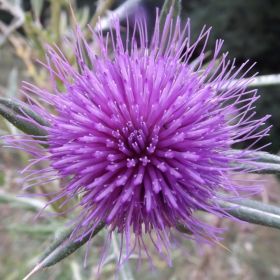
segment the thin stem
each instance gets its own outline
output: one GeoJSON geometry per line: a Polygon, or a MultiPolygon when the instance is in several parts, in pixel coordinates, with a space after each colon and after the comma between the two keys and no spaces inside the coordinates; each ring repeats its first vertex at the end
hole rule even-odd
{"type": "MultiPolygon", "coordinates": [[[[95,14],[94,14],[89,23],[90,27],[91,26],[93,30],[95,26],[98,21],[99,17],[103,16],[107,10],[111,7],[114,2],[114,0],[107,0],[103,2],[100,1],[98,6],[97,6],[95,14]]],[[[90,30],[91,29],[87,29],[84,37],[86,41],[90,39],[90,37],[92,34],[90,30]]]]}
{"type": "Polygon", "coordinates": [[[51,18],[52,30],[54,35],[54,39],[57,45],[60,46],[60,38],[61,40],[60,31],[60,18],[61,8],[60,1],[58,0],[50,0],[51,4],[51,18]]]}

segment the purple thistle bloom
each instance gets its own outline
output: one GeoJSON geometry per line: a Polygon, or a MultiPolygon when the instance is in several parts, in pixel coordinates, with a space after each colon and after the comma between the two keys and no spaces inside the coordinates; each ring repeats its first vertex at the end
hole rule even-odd
{"type": "MultiPolygon", "coordinates": [[[[169,250],[171,240],[177,243],[174,233],[178,224],[184,225],[193,235],[179,234],[200,243],[212,243],[208,239],[219,240],[217,235],[225,229],[212,227],[198,220],[193,214],[196,210],[205,210],[218,216],[233,218],[218,205],[220,191],[230,195],[230,200],[261,191],[261,186],[246,186],[233,179],[234,174],[247,173],[240,167],[250,161],[242,156],[250,153],[249,146],[241,155],[230,151],[232,144],[254,138],[256,142],[268,133],[269,128],[256,131],[269,117],[254,121],[253,103],[258,99],[257,90],[246,90],[247,85],[254,79],[243,79],[247,72],[240,74],[247,62],[234,71],[234,62],[230,63],[223,54],[219,66],[215,66],[222,44],[221,40],[217,41],[212,61],[203,69],[204,51],[210,31],[203,29],[197,41],[190,46],[190,24],[188,20],[184,30],[180,30],[180,18],[176,21],[174,34],[170,27],[172,21],[168,15],[163,33],[160,37],[158,17],[155,26],[155,32],[149,48],[145,23],[136,20],[135,31],[131,40],[128,33],[126,44],[122,43],[118,19],[113,21],[114,27],[111,33],[115,58],[110,60],[107,49],[109,33],[104,41],[102,32],[92,34],[100,46],[101,57],[94,56],[78,27],[73,48],[79,65],[80,73],[69,64],[59,49],[49,47],[48,65],[55,95],[27,83],[24,88],[29,92],[38,95],[40,99],[54,107],[56,114],[52,114],[27,94],[31,107],[50,125],[44,128],[28,117],[25,118],[48,131],[48,135],[45,140],[34,140],[27,136],[20,139],[8,138],[8,142],[38,158],[21,172],[30,172],[27,180],[41,180],[28,186],[45,183],[59,179],[63,180],[63,186],[45,206],[63,198],[68,202],[81,193],[81,199],[74,208],[56,215],[63,215],[80,206],[81,212],[74,220],[77,224],[72,236],[93,231],[100,221],[104,221],[109,231],[107,242],[109,247],[111,233],[115,230],[121,234],[125,261],[138,248],[140,262],[142,249],[152,262],[142,234],[148,234],[159,253],[171,265],[169,250]],[[205,41],[202,51],[198,59],[191,63],[193,52],[201,40],[205,41]],[[41,161],[51,162],[48,168],[35,171],[29,168],[41,161]],[[55,85],[55,76],[63,82],[66,91],[59,93],[55,85]],[[37,149],[29,145],[30,142],[47,143],[49,147],[37,149]],[[88,68],[83,58],[84,47],[93,67],[88,68]],[[167,39],[165,52],[162,47],[167,39]]],[[[102,253],[101,263],[107,253],[102,253]]]]}

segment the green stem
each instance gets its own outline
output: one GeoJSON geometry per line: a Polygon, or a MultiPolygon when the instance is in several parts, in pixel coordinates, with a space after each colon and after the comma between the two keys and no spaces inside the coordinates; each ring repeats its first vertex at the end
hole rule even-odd
{"type": "Polygon", "coordinates": [[[60,1],[58,0],[50,0],[51,4],[51,17],[52,31],[54,35],[54,39],[57,45],[60,46],[60,18],[61,8],[60,1]]]}
{"type": "MultiPolygon", "coordinates": [[[[95,26],[98,21],[99,17],[102,17],[105,13],[112,5],[114,2],[114,0],[106,0],[106,1],[98,6],[95,13],[91,19],[89,23],[90,27],[91,26],[93,30],[95,26]]],[[[90,30],[91,29],[87,29],[85,34],[84,36],[86,41],[88,41],[90,38],[92,34],[90,30]]]]}

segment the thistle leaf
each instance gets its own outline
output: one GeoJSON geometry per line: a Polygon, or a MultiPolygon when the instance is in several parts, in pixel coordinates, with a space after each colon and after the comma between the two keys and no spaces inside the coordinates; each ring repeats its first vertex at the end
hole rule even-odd
{"type": "MultiPolygon", "coordinates": [[[[261,225],[278,229],[280,229],[280,207],[263,203],[261,202],[248,199],[237,199],[230,201],[217,201],[220,207],[225,209],[225,211],[234,217],[239,219],[239,220],[254,224],[261,225]]],[[[227,196],[219,192],[219,196],[222,197],[227,198],[227,196]]]]}
{"type": "Polygon", "coordinates": [[[280,174],[280,164],[274,163],[269,163],[263,162],[261,163],[255,162],[251,164],[242,164],[233,162],[233,163],[230,164],[231,167],[236,167],[236,170],[244,170],[248,173],[265,174],[280,174]]]}
{"type": "MultiPolygon", "coordinates": [[[[223,213],[225,212],[238,219],[242,221],[254,224],[273,228],[280,229],[280,207],[275,206],[256,201],[244,199],[239,200],[225,201],[215,201],[221,208],[223,213]]],[[[176,226],[176,229],[181,232],[189,235],[193,234],[189,229],[179,222],[176,226]]],[[[228,198],[224,194],[220,193],[219,192],[219,196],[221,197],[228,198]]],[[[203,237],[206,238],[207,234],[202,234],[203,237]]],[[[204,212],[206,210],[200,209],[204,212]]],[[[212,239],[208,240],[213,241],[212,239]]]]}
{"type": "Polygon", "coordinates": [[[179,0],[165,0],[165,1],[160,14],[160,33],[162,34],[165,24],[167,16],[171,10],[172,8],[172,18],[177,18],[175,17],[180,16],[181,8],[181,1],[179,0]]]}
{"type": "Polygon", "coordinates": [[[273,163],[280,164],[280,158],[279,156],[270,154],[266,152],[262,152],[248,151],[233,149],[230,153],[237,155],[236,154],[244,155],[243,158],[251,158],[255,161],[258,162],[273,163]]]}
{"type": "Polygon", "coordinates": [[[254,224],[261,225],[278,229],[280,229],[280,208],[270,205],[265,204],[260,202],[248,200],[235,200],[230,202],[226,201],[219,201],[218,203],[220,207],[225,208],[225,211],[232,216],[239,219],[239,220],[254,224]],[[234,209],[229,209],[230,208],[236,208],[234,209]]]}
{"type": "Polygon", "coordinates": [[[40,16],[43,6],[43,0],[31,0],[30,3],[34,12],[35,16],[37,21],[39,21],[40,16]]]}
{"type": "Polygon", "coordinates": [[[35,124],[26,120],[22,119],[21,116],[24,117],[28,116],[33,120],[39,124],[43,126],[48,126],[48,124],[36,113],[28,107],[22,104],[11,99],[5,98],[0,97],[0,115],[3,117],[24,133],[31,135],[38,136],[47,136],[47,131],[41,128],[35,124]]]}
{"type": "Polygon", "coordinates": [[[89,239],[94,237],[98,232],[104,228],[105,224],[104,222],[100,222],[93,232],[90,232],[86,235],[80,240],[77,240],[81,235],[76,236],[76,237],[68,242],[68,240],[76,226],[75,224],[60,234],[49,247],[45,252],[43,252],[39,258],[39,262],[37,266],[22,280],[26,280],[28,279],[39,270],[52,266],[58,263],[62,260],[67,257],[74,252],[79,248],[85,244],[89,239]],[[69,242],[66,244],[64,243],[69,242]]]}
{"type": "MultiPolygon", "coordinates": [[[[166,28],[167,18],[168,15],[171,11],[171,17],[176,19],[179,15],[180,17],[181,9],[181,0],[165,0],[164,4],[160,13],[159,22],[159,33],[161,37],[161,39],[163,39],[162,36],[164,32],[165,26],[166,28]]],[[[168,42],[169,36],[165,36],[165,40],[164,44],[162,41],[163,47],[162,52],[163,54],[165,50],[168,42]]],[[[169,24],[167,32],[170,32],[170,26],[169,24]]]]}

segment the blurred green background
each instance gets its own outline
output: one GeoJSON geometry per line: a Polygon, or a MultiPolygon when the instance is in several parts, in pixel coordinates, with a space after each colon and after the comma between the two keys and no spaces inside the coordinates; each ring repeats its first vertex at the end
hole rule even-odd
{"type": "MultiPolygon", "coordinates": [[[[19,91],[23,79],[51,91],[51,87],[47,71],[36,62],[37,58],[44,61],[45,43],[56,42],[67,55],[68,59],[75,65],[75,60],[63,40],[62,36],[70,37],[70,30],[74,27],[69,7],[71,1],[76,19],[86,34],[86,24],[95,21],[96,1],[85,0],[69,1],[64,0],[34,1],[0,0],[0,46],[0,97],[14,97],[25,100],[19,91]]],[[[135,279],[189,280],[226,279],[242,280],[259,279],[280,279],[280,268],[279,264],[280,252],[280,231],[257,226],[236,223],[214,217],[209,214],[203,214],[203,219],[213,225],[230,228],[223,236],[225,240],[221,243],[232,251],[230,253],[221,247],[202,246],[203,255],[199,256],[199,251],[195,243],[178,237],[182,245],[191,256],[188,258],[175,244],[172,251],[173,267],[169,268],[153,249],[152,244],[148,244],[153,256],[156,274],[152,274],[147,258],[143,260],[141,272],[137,273],[137,259],[131,259],[129,263],[135,279]]],[[[193,41],[198,37],[203,25],[212,26],[208,49],[213,50],[216,39],[224,38],[223,52],[229,51],[229,59],[235,58],[239,66],[247,59],[257,63],[252,73],[257,71],[262,75],[280,73],[280,0],[273,0],[234,0],[182,0],[182,19],[191,18],[191,37],[193,41]]],[[[24,178],[17,172],[27,165],[29,158],[25,153],[10,149],[0,148],[0,279],[11,280],[23,278],[31,271],[36,263],[36,258],[51,242],[64,222],[63,218],[40,218],[34,222],[34,217],[44,202],[38,199],[20,199],[15,196],[23,193],[20,179],[24,178]]],[[[67,279],[80,280],[95,279],[99,258],[104,240],[105,232],[101,232],[93,241],[89,253],[87,268],[83,267],[84,248],[80,249],[74,254],[59,264],[36,274],[30,279],[67,279]]],[[[280,149],[280,89],[279,85],[259,88],[260,97],[257,104],[257,118],[271,113],[272,117],[266,125],[273,125],[270,137],[266,137],[260,144],[273,143],[266,150],[276,154],[280,149]]],[[[265,191],[255,199],[279,205],[280,186],[277,178],[268,174],[265,178],[265,191]]],[[[115,254],[113,249],[107,264],[103,268],[99,279],[113,279],[116,262],[115,254]]],[[[141,6],[146,10],[149,22],[153,22],[155,6],[161,7],[164,1],[142,0],[141,6]]],[[[18,132],[15,128],[1,118],[0,123],[0,136],[18,132]]],[[[114,10],[125,1],[111,1],[109,9],[114,10]]],[[[248,179],[261,179],[265,176],[249,175],[248,179]]],[[[194,56],[199,55],[199,47],[194,56]]],[[[0,139],[2,146],[5,140],[0,139]]],[[[94,42],[90,43],[95,48],[94,42]]],[[[99,1],[99,5],[105,2],[99,1]]]]}

